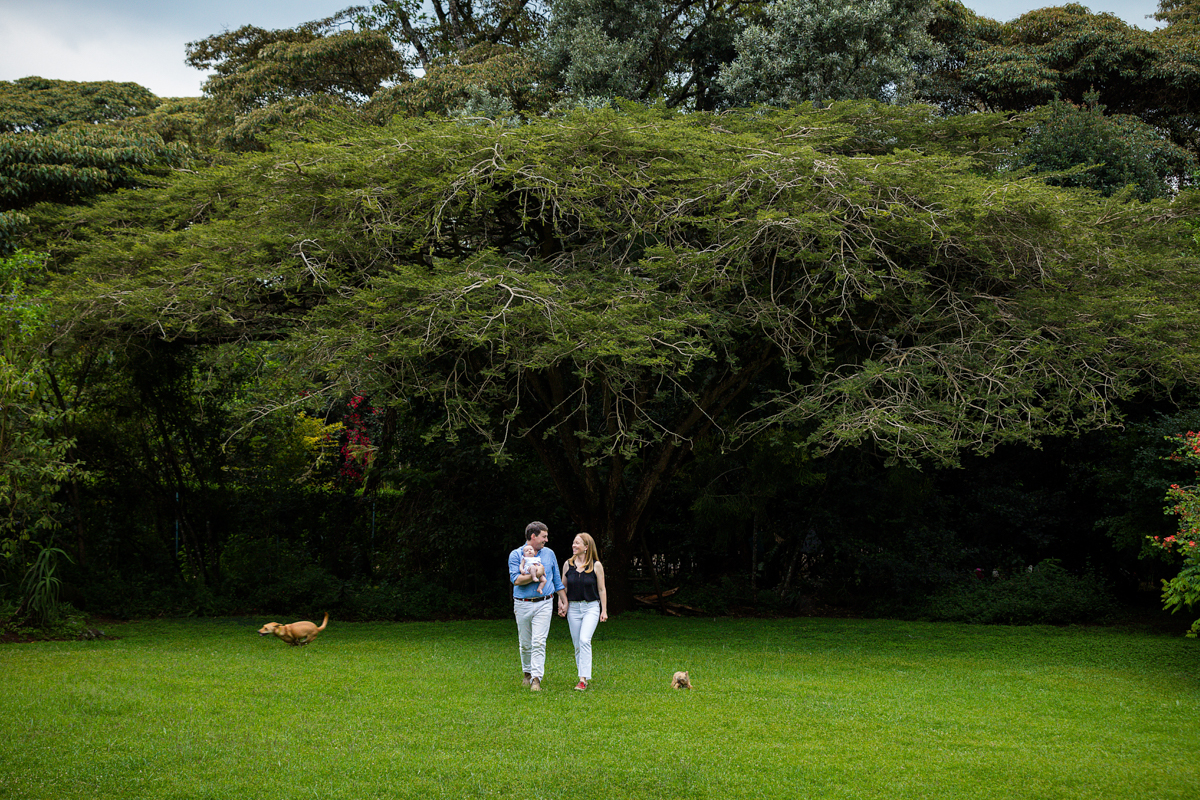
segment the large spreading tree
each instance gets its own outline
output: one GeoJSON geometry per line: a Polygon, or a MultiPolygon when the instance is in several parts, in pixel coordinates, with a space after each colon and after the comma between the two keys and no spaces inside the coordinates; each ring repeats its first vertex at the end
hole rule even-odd
{"type": "Polygon", "coordinates": [[[270,341],[318,384],[369,395],[376,406],[435,408],[444,436],[474,430],[497,457],[523,446],[542,459],[576,525],[605,541],[617,595],[657,492],[703,440],[730,449],[763,430],[786,426],[812,451],[862,444],[900,458],[952,463],[959,452],[1113,421],[1120,400],[1194,379],[1198,263],[1187,251],[1192,200],[1146,205],[998,172],[1022,127],[1002,115],[943,118],[928,108],[837,104],[824,110],[708,115],[631,108],[542,119],[517,127],[425,119],[377,127],[312,129],[307,138],[179,178],[165,190],[129,192],[77,213],[72,227],[51,243],[56,265],[70,275],[57,290],[67,308],[64,335],[209,344],[250,339],[270,341]]]}

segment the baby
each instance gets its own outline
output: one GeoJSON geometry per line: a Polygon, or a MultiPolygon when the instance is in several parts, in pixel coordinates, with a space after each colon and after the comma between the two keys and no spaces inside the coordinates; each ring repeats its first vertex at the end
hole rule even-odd
{"type": "Polygon", "coordinates": [[[547,580],[545,573],[545,568],[538,556],[532,545],[527,544],[524,549],[520,567],[521,574],[526,574],[531,575],[538,580],[538,590],[539,594],[543,593],[547,580]]]}

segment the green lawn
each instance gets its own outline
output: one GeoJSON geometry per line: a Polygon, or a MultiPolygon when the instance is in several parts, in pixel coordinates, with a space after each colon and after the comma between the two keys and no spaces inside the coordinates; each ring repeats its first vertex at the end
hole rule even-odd
{"type": "Polygon", "coordinates": [[[675,619],[627,615],[601,625],[597,635],[594,688],[578,694],[566,622],[554,619],[545,691],[537,695],[520,686],[514,622],[347,624],[335,619],[313,645],[298,649],[253,633],[262,620],[145,621],[106,628],[120,640],[0,646],[5,689],[0,698],[0,798],[189,798],[391,798],[396,797],[607,798],[1199,798],[1200,785],[1200,642],[1115,628],[975,627],[890,621],[675,619]],[[690,692],[669,690],[670,674],[688,668],[697,687],[690,692]]]}

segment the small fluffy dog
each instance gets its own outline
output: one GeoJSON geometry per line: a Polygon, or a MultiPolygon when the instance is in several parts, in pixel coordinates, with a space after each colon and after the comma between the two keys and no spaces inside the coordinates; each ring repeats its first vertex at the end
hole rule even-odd
{"type": "Polygon", "coordinates": [[[311,621],[299,621],[288,624],[282,624],[275,622],[269,622],[257,631],[261,635],[272,634],[293,646],[304,645],[314,640],[320,631],[324,630],[328,622],[329,615],[325,613],[324,620],[319,627],[311,621]]]}
{"type": "Polygon", "coordinates": [[[684,671],[674,673],[671,683],[671,688],[676,689],[690,689],[692,688],[689,677],[688,672],[684,671]]]}

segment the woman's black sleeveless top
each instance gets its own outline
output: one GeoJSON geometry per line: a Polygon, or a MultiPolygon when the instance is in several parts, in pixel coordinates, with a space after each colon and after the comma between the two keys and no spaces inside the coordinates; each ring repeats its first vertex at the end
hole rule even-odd
{"type": "Polygon", "coordinates": [[[568,601],[583,601],[594,602],[600,600],[597,581],[595,572],[580,572],[576,570],[575,564],[571,560],[568,567],[566,586],[568,601]]]}

